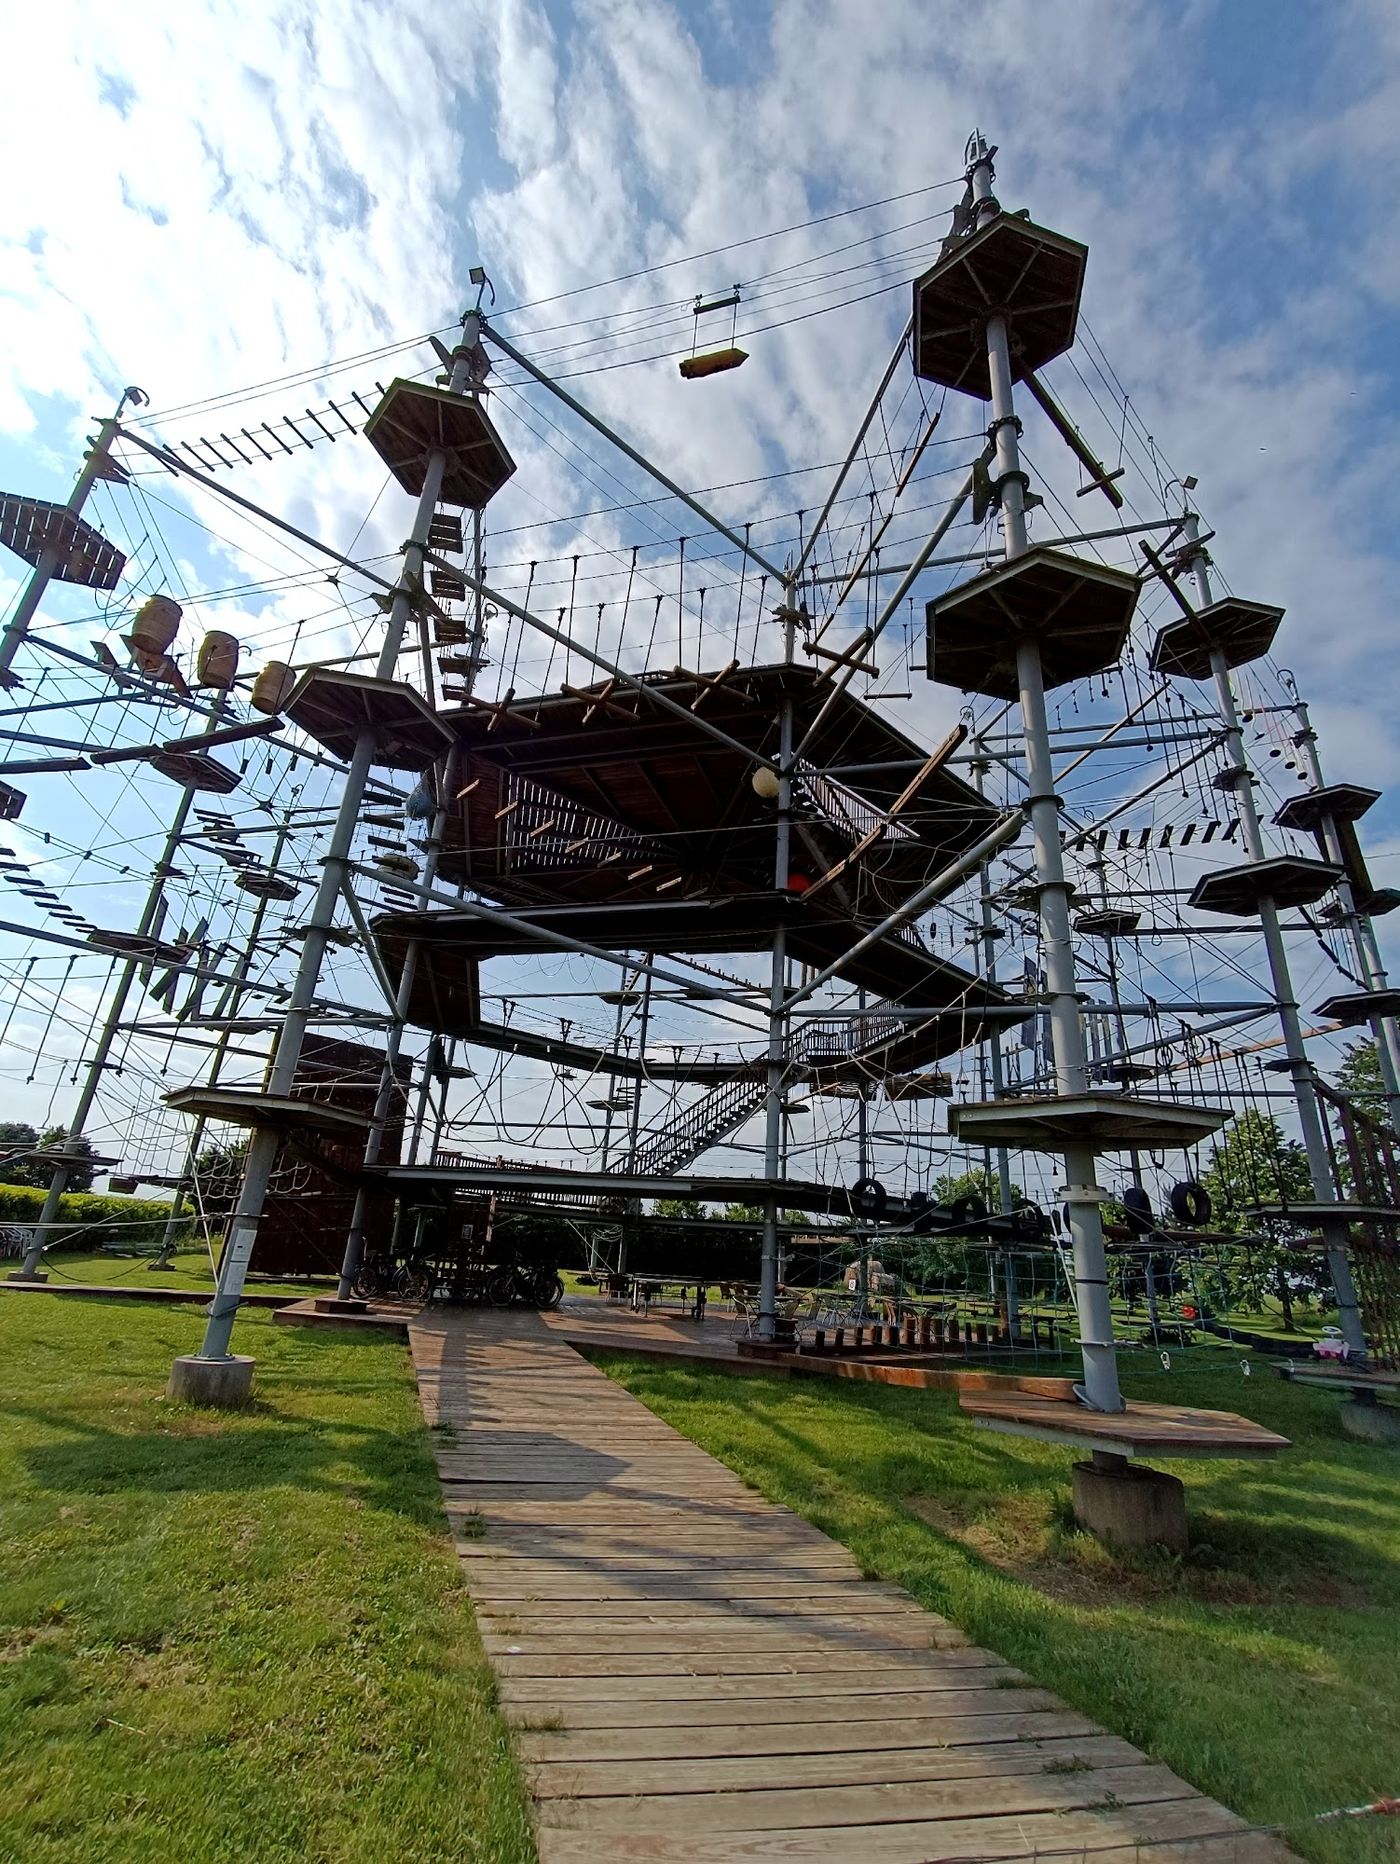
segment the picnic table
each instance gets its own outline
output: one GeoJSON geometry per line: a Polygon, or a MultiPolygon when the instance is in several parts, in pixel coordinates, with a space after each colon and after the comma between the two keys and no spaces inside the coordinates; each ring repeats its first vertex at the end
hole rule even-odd
{"type": "Polygon", "coordinates": [[[631,1291],[632,1311],[647,1314],[652,1306],[667,1304],[668,1298],[678,1304],[687,1318],[699,1322],[705,1318],[707,1288],[703,1281],[677,1281],[665,1278],[647,1277],[633,1277],[631,1291]]]}

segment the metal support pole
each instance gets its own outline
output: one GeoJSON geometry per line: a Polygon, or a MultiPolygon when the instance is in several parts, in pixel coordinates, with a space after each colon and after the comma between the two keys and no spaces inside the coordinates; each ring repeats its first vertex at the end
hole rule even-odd
{"type": "MultiPolygon", "coordinates": [[[[56,542],[43,549],[0,639],[0,691],[17,683],[10,670],[18,649],[27,637],[29,625],[46,593],[61,560],[61,549],[56,542]]],[[[139,389],[126,388],[114,414],[102,424],[66,503],[65,510],[75,516],[81,513],[95,480],[106,475],[111,443],[128,400],[145,400],[139,389]]]]}
{"type": "MultiPolygon", "coordinates": [[[[334,829],[306,931],[301,958],[266,1089],[271,1096],[288,1095],[294,1083],[313,998],[341,894],[349,854],[376,751],[373,728],[359,734],[349,766],[334,829]]],[[[252,1133],[239,1200],[221,1263],[219,1279],[199,1358],[225,1360],[279,1145],[276,1129],[258,1126],[252,1133]]],[[[413,527],[404,554],[403,571],[392,600],[376,671],[378,678],[392,679],[421,580],[426,546],[446,467],[446,453],[436,448],[428,456],[413,527]]],[[[479,329],[469,315],[460,346],[454,351],[450,387],[460,394],[470,379],[470,354],[479,339],[479,329]]]]}
{"type": "MultiPolygon", "coordinates": [[[[857,1320],[863,1322],[866,1317],[869,1293],[869,1253],[872,1231],[859,1224],[854,1231],[858,1249],[857,1262],[857,1320]]],[[[869,1089],[867,1082],[863,1079],[858,1082],[857,1168],[861,1179],[867,1178],[870,1171],[868,1098],[869,1089]]],[[[858,992],[860,1010],[865,1011],[867,998],[864,988],[858,992]]]]}
{"type": "MultiPolygon", "coordinates": [[[[96,1099],[133,983],[145,961],[134,957],[123,963],[76,1105],[68,1123],[68,1142],[81,1135],[96,1099]]],[[[197,790],[189,784],[183,790],[135,931],[140,937],[153,934],[164,908],[164,892],[197,790]]],[[[35,1279],[39,1270],[45,1239],[57,1222],[60,1203],[70,1175],[67,1164],[55,1167],[32,1239],[21,1266],[10,1279],[35,1279]]],[[[222,702],[216,704],[208,726],[211,732],[217,727],[222,709],[222,702]]]]}
{"type": "MultiPolygon", "coordinates": [[[[421,948],[420,940],[412,939],[407,945],[394,1005],[394,1019],[386,1040],[386,1049],[363,1158],[365,1168],[379,1163],[394,1095],[399,1085],[397,1065],[406,1028],[421,948]]],[[[438,798],[425,855],[424,872],[428,885],[435,880],[454,791],[457,758],[455,745],[448,753],[440,773],[438,798]]],[[[357,1188],[340,1271],[336,1299],[348,1302],[363,1256],[368,1188],[363,1182],[357,1188]]]]}
{"type": "MultiPolygon", "coordinates": [[[[262,927],[271,902],[263,896],[257,901],[249,927],[244,951],[235,969],[234,977],[225,988],[216,1005],[214,1016],[237,1017],[242,987],[259,949],[262,927]]],[[[182,1208],[184,1187],[195,1182],[196,1159],[202,1144],[208,1121],[200,1115],[191,1132],[171,1211],[163,1233],[158,1262],[172,1254],[178,1230],[183,1219],[182,1208]]],[[[206,1079],[209,1086],[216,1085],[234,1033],[231,1027],[220,1032],[206,1079]]],[[[290,832],[289,821],[284,818],[268,861],[269,872],[276,874],[290,832]]]]}
{"type": "MultiPolygon", "coordinates": [[[[997,986],[997,941],[1003,935],[997,923],[990,882],[990,865],[989,861],[981,868],[979,894],[983,972],[985,980],[994,990],[997,986]]],[[[1019,1298],[1014,1259],[1009,1249],[1002,1254],[1002,1274],[1006,1302],[1008,1331],[1013,1343],[1019,1335],[1019,1298]]],[[[1000,1028],[993,1026],[985,1040],[993,1098],[1000,1100],[1005,1092],[1005,1072],[1000,1028]]],[[[1004,1145],[995,1148],[994,1159],[997,1179],[999,1210],[1008,1214],[1015,1204],[1007,1150],[1004,1145]]],[[[984,755],[972,765],[979,794],[985,793],[985,780],[989,765],[984,755]]]]}
{"type": "MultiPolygon", "coordinates": [[[[1319,1202],[1332,1202],[1339,1193],[1332,1174],[1323,1121],[1307,1053],[1276,903],[1267,895],[1259,900],[1258,913],[1314,1196],[1319,1202]]],[[[1242,840],[1251,865],[1268,859],[1253,793],[1253,784],[1227,661],[1222,648],[1210,648],[1211,676],[1225,733],[1226,771],[1232,775],[1231,787],[1242,840]]],[[[1344,1340],[1354,1355],[1365,1356],[1367,1348],[1347,1252],[1348,1236],[1345,1220],[1330,1217],[1320,1224],[1339,1309],[1339,1322],[1344,1340]]],[[[1207,552],[1197,544],[1200,522],[1194,513],[1186,513],[1183,529],[1186,566],[1202,608],[1213,600],[1207,552]]]]}
{"type": "MultiPolygon", "coordinates": [[[[1328,859],[1344,870],[1336,887],[1343,914],[1343,926],[1360,977],[1367,990],[1387,990],[1388,980],[1370,915],[1358,905],[1350,879],[1346,874],[1342,843],[1335,818],[1330,811],[1321,818],[1320,827],[1328,859]]],[[[1395,1018],[1378,1015],[1369,1019],[1388,1105],[1391,1125],[1400,1131],[1400,1037],[1395,1018]]],[[[1299,700],[1294,707],[1300,728],[1293,738],[1307,770],[1310,786],[1317,792],[1326,788],[1317,747],[1317,735],[1311,724],[1307,705],[1299,700]]]]}
{"type": "MultiPolygon", "coordinates": [[[[765,1105],[765,1176],[776,1181],[781,1174],[782,1101],[787,1022],[786,997],[786,930],[781,920],[773,936],[767,1048],[767,1095],[765,1105]]],[[[793,707],[791,697],[783,697],[780,715],[780,768],[775,845],[774,887],[781,897],[788,888],[792,814],[793,707]]],[[[771,1341],[776,1333],[778,1270],[778,1201],[770,1195],[764,1206],[758,1321],[759,1340],[771,1341]]],[[[784,607],[790,618],[796,610],[797,586],[794,579],[785,584],[784,607]]],[[[792,660],[794,621],[786,621],[787,659],[792,660]]]]}
{"type": "MultiPolygon", "coordinates": [[[[1016,660],[1029,792],[1026,805],[1031,824],[1057,1092],[1066,1096],[1082,1096],[1089,1086],[1084,1036],[1078,1005],[1069,909],[1069,892],[1061,853],[1059,803],[1055,791],[1039,644],[1032,638],[1018,642],[1016,660]]],[[[1118,1382],[1104,1242],[1092,1145],[1073,1145],[1065,1148],[1064,1159],[1084,1381],[1080,1395],[1090,1409],[1111,1413],[1125,1409],[1118,1382]]],[[[1028,549],[1024,502],[1025,484],[1019,453],[1019,423],[1015,414],[1007,324],[1002,314],[987,319],[986,334],[993,417],[990,433],[995,453],[993,476],[1001,507],[1005,558],[1013,561],[1028,549]]],[[[978,225],[989,223],[1000,210],[992,195],[993,169],[985,139],[976,135],[970,175],[978,225]]]]}

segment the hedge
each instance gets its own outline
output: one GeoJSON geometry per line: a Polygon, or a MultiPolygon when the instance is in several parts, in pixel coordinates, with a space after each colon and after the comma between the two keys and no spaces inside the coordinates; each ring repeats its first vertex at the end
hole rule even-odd
{"type": "MultiPolygon", "coordinates": [[[[107,1243],[153,1248],[160,1246],[172,1206],[167,1202],[108,1194],[66,1193],[59,1202],[59,1220],[72,1230],[57,1230],[47,1239],[49,1248],[74,1247],[90,1251],[107,1243]]],[[[41,1188],[0,1184],[0,1225],[34,1226],[40,1218],[46,1194],[41,1188]]]]}

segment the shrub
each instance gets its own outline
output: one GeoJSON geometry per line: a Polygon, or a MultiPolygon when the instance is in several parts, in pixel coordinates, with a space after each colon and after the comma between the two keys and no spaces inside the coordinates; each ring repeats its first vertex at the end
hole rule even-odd
{"type": "MultiPolygon", "coordinates": [[[[161,1243],[171,1207],[168,1202],[109,1194],[67,1193],[59,1200],[59,1220],[66,1227],[49,1237],[49,1247],[90,1250],[109,1242],[140,1248],[156,1248],[161,1243]]],[[[43,1189],[3,1183],[0,1187],[0,1223],[25,1227],[37,1224],[47,1195],[43,1189]]]]}

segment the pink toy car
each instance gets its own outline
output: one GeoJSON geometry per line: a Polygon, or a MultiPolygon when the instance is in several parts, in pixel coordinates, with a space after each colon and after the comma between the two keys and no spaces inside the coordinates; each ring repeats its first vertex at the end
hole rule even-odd
{"type": "Polygon", "coordinates": [[[1313,1352],[1319,1358],[1340,1361],[1345,1361],[1349,1356],[1349,1348],[1337,1327],[1327,1327],[1322,1330],[1322,1335],[1313,1345],[1313,1352]]]}

